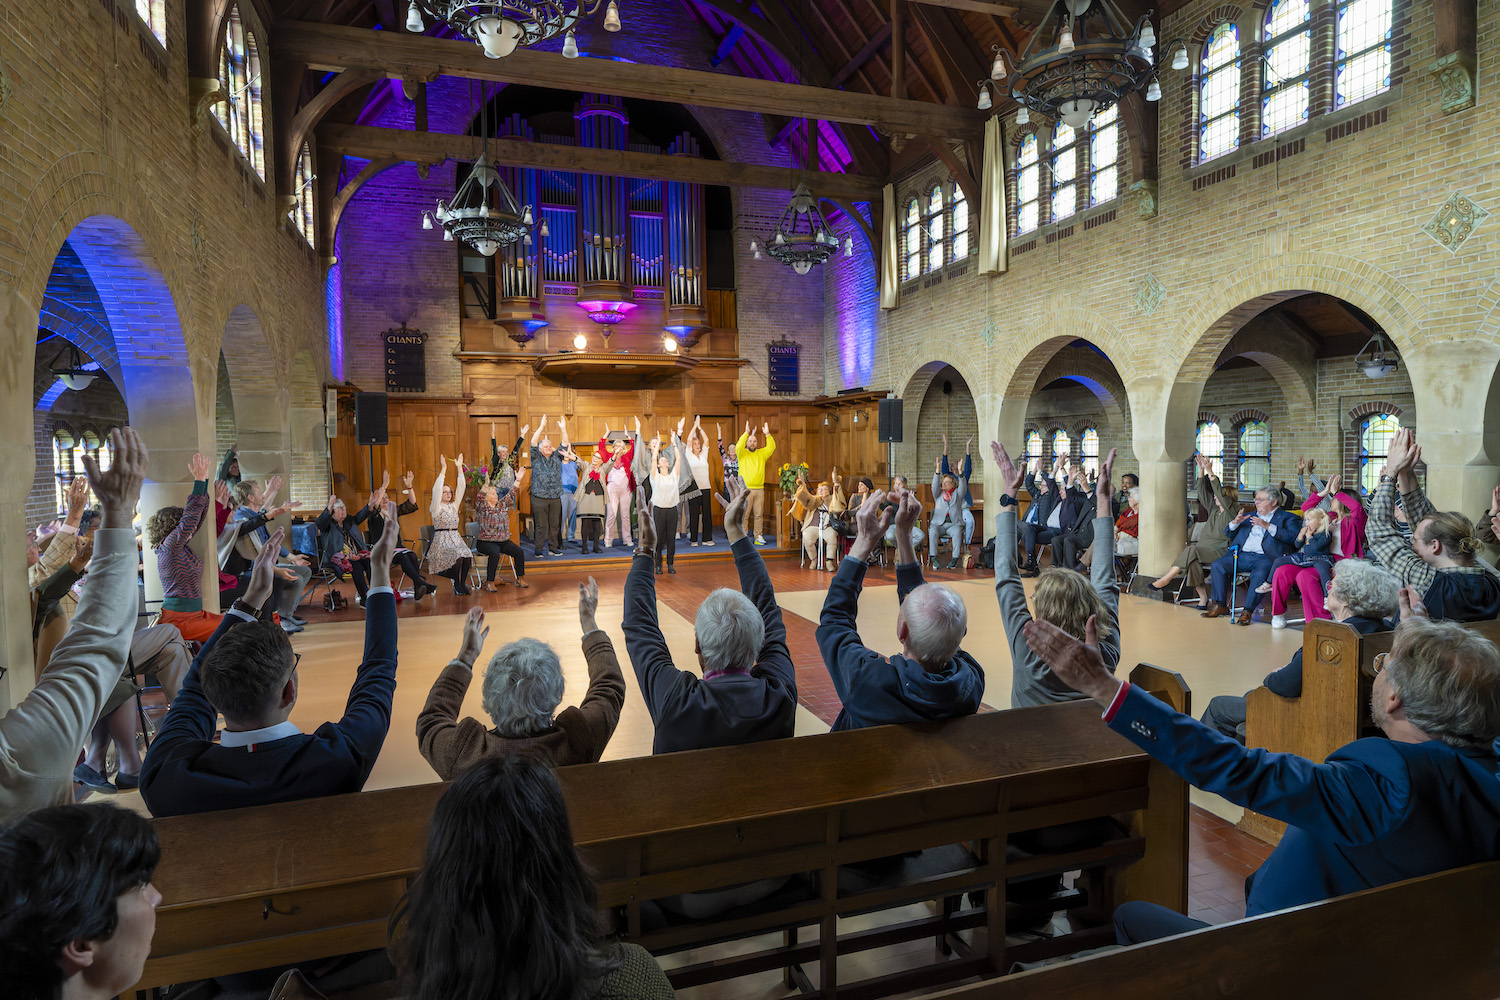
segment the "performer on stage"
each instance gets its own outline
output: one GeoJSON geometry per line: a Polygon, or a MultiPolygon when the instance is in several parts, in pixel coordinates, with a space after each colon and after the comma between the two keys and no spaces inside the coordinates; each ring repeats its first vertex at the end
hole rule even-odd
{"type": "Polygon", "coordinates": [[[764,486],[767,466],[776,446],[769,430],[769,422],[763,423],[764,440],[759,439],[747,420],[744,432],[739,439],[735,448],[740,475],[750,493],[747,509],[747,534],[753,521],[754,544],[759,545],[766,544],[763,533],[764,486]]]}
{"type": "Polygon", "coordinates": [[[634,445],[630,440],[609,441],[609,428],[606,423],[604,435],[597,446],[599,453],[612,456],[612,466],[608,471],[605,478],[607,502],[604,543],[606,549],[612,545],[616,534],[616,519],[619,524],[619,536],[627,549],[633,545],[631,529],[631,502],[635,486],[635,481],[631,469],[634,457],[634,445]]]}
{"type": "Polygon", "coordinates": [[[710,499],[712,488],[707,452],[707,437],[701,426],[701,417],[695,417],[694,425],[688,433],[686,461],[698,493],[688,499],[687,514],[687,530],[690,546],[700,546],[700,530],[702,535],[701,545],[713,546],[713,528],[710,499]]]}
{"type": "Polygon", "coordinates": [[[651,477],[653,517],[657,537],[656,562],[656,574],[662,575],[664,560],[667,572],[675,575],[675,556],[678,521],[679,483],[682,461],[681,451],[673,448],[671,460],[662,451],[662,440],[658,437],[649,442],[653,470],[651,477]]]}
{"type": "Polygon", "coordinates": [[[606,510],[605,482],[614,466],[614,459],[600,449],[596,449],[589,468],[584,474],[582,485],[579,491],[577,511],[578,521],[578,531],[583,553],[589,555],[591,543],[595,554],[602,553],[601,541],[604,534],[604,521],[606,510]]]}
{"type": "Polygon", "coordinates": [[[498,591],[496,576],[502,555],[508,555],[512,558],[515,571],[515,585],[520,588],[529,588],[525,580],[525,554],[511,537],[509,516],[519,495],[520,485],[526,471],[524,468],[516,471],[507,488],[495,485],[493,477],[480,491],[476,501],[476,512],[479,530],[476,546],[477,551],[488,556],[485,589],[490,592],[498,591]]]}
{"type": "Polygon", "coordinates": [[[463,596],[472,593],[466,584],[472,563],[472,557],[461,532],[459,511],[464,489],[463,456],[459,455],[455,461],[456,489],[446,484],[446,456],[440,456],[440,466],[433,487],[430,508],[434,529],[433,540],[428,552],[428,565],[433,573],[447,577],[453,582],[454,593],[463,596]]]}

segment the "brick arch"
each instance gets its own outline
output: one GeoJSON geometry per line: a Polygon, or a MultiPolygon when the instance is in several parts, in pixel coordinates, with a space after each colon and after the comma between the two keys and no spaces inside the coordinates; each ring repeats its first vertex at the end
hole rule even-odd
{"type": "Polygon", "coordinates": [[[1356,405],[1347,412],[1346,417],[1351,423],[1361,421],[1367,417],[1378,414],[1385,413],[1399,418],[1403,417],[1403,408],[1387,401],[1367,401],[1356,405]]]}
{"type": "Polygon", "coordinates": [[[1196,422],[1197,424],[1210,423],[1214,423],[1219,424],[1222,429],[1223,423],[1218,414],[1209,411],[1199,410],[1196,422]]]}
{"type": "Polygon", "coordinates": [[[996,380],[1005,384],[1004,397],[1014,399],[1027,399],[1035,392],[1041,374],[1055,356],[1075,340],[1084,340],[1103,351],[1121,386],[1128,382],[1133,371],[1128,364],[1133,352],[1123,333],[1093,312],[1064,302],[1055,295],[1047,308],[1041,312],[1045,319],[1039,319],[1018,338],[1007,345],[1007,353],[1019,359],[1009,375],[996,380]],[[1057,329],[1068,329],[1069,333],[1058,336],[1057,329]]]}
{"type": "Polygon", "coordinates": [[[114,340],[109,328],[94,317],[70,304],[49,296],[43,300],[38,320],[39,327],[52,330],[87,354],[106,369],[117,366],[119,362],[114,340]]]}
{"type": "Polygon", "coordinates": [[[1229,426],[1236,429],[1251,421],[1258,421],[1269,424],[1271,419],[1269,414],[1257,408],[1244,408],[1230,416],[1229,426]]]}
{"type": "Polygon", "coordinates": [[[914,397],[919,407],[921,400],[935,375],[945,367],[952,367],[956,370],[977,399],[978,389],[983,383],[975,377],[982,368],[967,351],[951,340],[938,347],[929,347],[924,343],[924,350],[908,365],[902,374],[893,381],[903,399],[910,402],[914,397]]]}
{"type": "Polygon", "coordinates": [[[1200,49],[1214,30],[1224,23],[1228,22],[1239,24],[1245,15],[1246,9],[1234,4],[1224,4],[1205,14],[1197,23],[1187,38],[1189,45],[1200,49]]]}
{"type": "Polygon", "coordinates": [[[1233,357],[1243,357],[1254,362],[1267,371],[1277,383],[1290,408],[1312,411],[1316,387],[1316,355],[1310,343],[1289,330],[1257,319],[1252,320],[1232,337],[1220,353],[1215,363],[1215,371],[1233,357]]]}
{"type": "Polygon", "coordinates": [[[1116,427],[1123,429],[1128,402],[1123,383],[1112,363],[1091,351],[1080,348],[1064,347],[1056,353],[1038,373],[1035,380],[1035,389],[1058,379],[1067,379],[1089,390],[1104,408],[1106,418],[1116,427]]]}

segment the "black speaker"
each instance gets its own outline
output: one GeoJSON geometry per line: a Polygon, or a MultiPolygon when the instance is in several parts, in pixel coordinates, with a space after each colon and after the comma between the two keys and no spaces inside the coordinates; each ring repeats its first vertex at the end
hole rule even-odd
{"type": "Polygon", "coordinates": [[[372,445],[384,445],[388,443],[388,397],[386,393],[362,392],[354,396],[356,441],[359,446],[372,445]]]}
{"type": "Polygon", "coordinates": [[[901,443],[903,438],[903,403],[902,399],[888,398],[879,400],[878,427],[878,440],[882,443],[901,443]]]}

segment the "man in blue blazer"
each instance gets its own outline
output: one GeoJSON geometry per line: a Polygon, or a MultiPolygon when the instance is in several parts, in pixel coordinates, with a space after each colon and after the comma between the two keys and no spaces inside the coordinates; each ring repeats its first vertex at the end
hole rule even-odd
{"type": "MultiPolygon", "coordinates": [[[[1500,857],[1500,780],[1493,742],[1500,733],[1500,652],[1493,643],[1455,623],[1414,616],[1402,621],[1384,666],[1373,682],[1371,712],[1385,736],[1360,739],[1332,753],[1322,765],[1294,755],[1246,748],[1108,673],[1098,650],[1094,619],[1088,620],[1084,643],[1039,620],[1025,626],[1026,641],[1062,681],[1106,706],[1104,720],[1114,729],[1197,787],[1289,824],[1280,844],[1245,886],[1249,917],[1500,857]]],[[[1121,944],[1132,944],[1208,926],[1154,903],[1129,902],[1115,910],[1116,935],[1121,944]]]]}
{"type": "Polygon", "coordinates": [[[153,816],[169,816],[319,797],[363,790],[389,729],[397,659],[396,608],[388,574],[400,531],[394,504],[390,504],[381,538],[371,550],[371,579],[367,594],[365,651],[341,721],[323,723],[314,733],[303,733],[288,718],[298,695],[297,658],[285,634],[269,620],[268,601],[283,532],[278,527],[256,558],[244,596],[231,607],[194,662],[143,764],[140,793],[153,816]],[[218,743],[213,743],[217,710],[226,721],[218,743]]]}
{"type": "Polygon", "coordinates": [[[1275,559],[1292,551],[1301,528],[1300,519],[1279,507],[1277,491],[1264,487],[1255,492],[1255,513],[1242,512],[1225,527],[1225,535],[1230,538],[1231,552],[1211,564],[1211,600],[1202,617],[1215,618],[1229,614],[1229,591],[1235,569],[1235,552],[1238,551],[1238,569],[1251,574],[1243,612],[1234,620],[1237,625],[1250,625],[1252,615],[1262,596],[1256,591],[1269,578],[1275,559]]]}

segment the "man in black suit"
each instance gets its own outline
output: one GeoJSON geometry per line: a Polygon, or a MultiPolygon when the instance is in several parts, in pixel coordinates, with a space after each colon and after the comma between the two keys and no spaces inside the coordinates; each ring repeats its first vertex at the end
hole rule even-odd
{"type": "MultiPolygon", "coordinates": [[[[1025,486],[1031,500],[1026,513],[1018,526],[1020,539],[1027,556],[1027,561],[1020,571],[1020,576],[1031,577],[1038,576],[1040,571],[1038,561],[1041,546],[1050,543],[1057,533],[1060,515],[1058,504],[1061,497],[1061,490],[1054,478],[1045,471],[1035,472],[1028,469],[1025,480],[1025,486]]],[[[1033,460],[1033,464],[1039,464],[1039,460],[1033,460]]]]}
{"type": "Polygon", "coordinates": [[[1269,578],[1275,559],[1293,550],[1301,525],[1301,519],[1279,508],[1279,492],[1269,487],[1262,487],[1255,492],[1255,513],[1242,511],[1225,527],[1225,535],[1230,538],[1230,553],[1217,559],[1211,566],[1211,598],[1209,606],[1202,617],[1213,618],[1229,615],[1229,590],[1236,567],[1236,549],[1238,553],[1237,570],[1251,574],[1244,611],[1234,620],[1236,625],[1250,625],[1252,615],[1262,596],[1257,589],[1269,578]]]}
{"type": "Polygon", "coordinates": [[[180,815],[361,791],[373,767],[389,728],[397,658],[396,605],[390,583],[390,565],[399,530],[393,506],[387,508],[384,531],[371,552],[371,586],[366,595],[366,650],[341,721],[323,723],[313,734],[302,733],[288,718],[298,696],[297,660],[285,633],[271,623],[265,604],[270,595],[283,529],[277,529],[257,557],[244,596],[231,607],[194,662],[160,732],[148,751],[141,774],[142,798],[154,816],[180,815]],[[217,710],[226,720],[219,744],[213,743],[217,710]]]}
{"type": "Polygon", "coordinates": [[[1068,487],[1060,500],[1061,512],[1058,519],[1058,529],[1051,543],[1052,553],[1052,566],[1071,569],[1078,568],[1078,556],[1092,544],[1094,531],[1095,501],[1085,482],[1081,465],[1072,465],[1069,470],[1068,487]]]}

